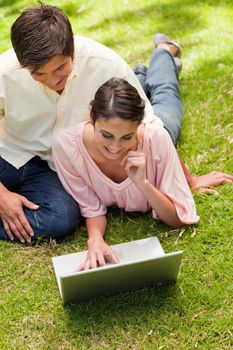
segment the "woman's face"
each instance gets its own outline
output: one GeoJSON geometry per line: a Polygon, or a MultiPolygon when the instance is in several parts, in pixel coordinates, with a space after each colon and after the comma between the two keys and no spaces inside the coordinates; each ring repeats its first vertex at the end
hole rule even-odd
{"type": "Polygon", "coordinates": [[[124,157],[130,149],[135,149],[136,145],[136,138],[138,126],[138,122],[134,121],[126,120],[119,117],[115,117],[107,118],[102,117],[97,119],[94,125],[94,140],[99,150],[105,158],[113,160],[119,159],[124,157]]]}

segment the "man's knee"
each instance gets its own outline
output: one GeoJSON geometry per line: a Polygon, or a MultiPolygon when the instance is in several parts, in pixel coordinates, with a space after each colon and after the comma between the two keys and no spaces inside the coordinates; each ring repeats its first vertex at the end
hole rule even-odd
{"type": "Polygon", "coordinates": [[[57,200],[56,202],[45,205],[37,210],[34,211],[26,209],[26,215],[33,229],[34,233],[34,239],[42,236],[47,239],[52,238],[56,238],[65,237],[73,233],[79,221],[80,213],[79,207],[77,203],[71,198],[65,201],[61,200],[57,200]]]}

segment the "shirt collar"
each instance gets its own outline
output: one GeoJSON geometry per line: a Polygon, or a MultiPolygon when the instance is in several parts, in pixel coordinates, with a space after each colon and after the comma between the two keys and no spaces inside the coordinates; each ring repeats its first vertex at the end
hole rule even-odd
{"type": "MultiPolygon", "coordinates": [[[[73,65],[73,68],[67,80],[66,85],[67,86],[71,80],[75,78],[77,75],[77,73],[73,65]]],[[[42,87],[45,93],[47,93],[51,91],[51,89],[46,85],[42,83],[39,84],[42,86],[42,87]]],[[[56,92],[53,90],[52,90],[52,91],[56,92]]]]}

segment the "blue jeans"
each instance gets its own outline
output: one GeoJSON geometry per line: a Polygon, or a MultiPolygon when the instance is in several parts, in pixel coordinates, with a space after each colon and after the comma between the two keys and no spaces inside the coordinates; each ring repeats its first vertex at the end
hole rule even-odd
{"type": "MultiPolygon", "coordinates": [[[[17,169],[0,157],[0,182],[10,191],[24,196],[29,200],[38,205],[39,205],[39,209],[33,210],[24,207],[24,212],[34,232],[32,239],[41,236],[45,237],[46,239],[63,237],[73,233],[78,222],[80,214],[78,205],[74,200],[64,189],[56,173],[50,169],[46,161],[42,161],[39,157],[34,157],[22,167],[17,169]]],[[[4,229],[2,221],[0,218],[0,239],[9,239],[4,229]]]]}
{"type": "Polygon", "coordinates": [[[176,144],[179,138],[180,133],[183,109],[179,91],[178,75],[176,66],[172,55],[164,49],[160,48],[161,49],[155,49],[152,55],[148,68],[139,65],[135,67],[134,71],[149,99],[153,107],[155,115],[159,117],[163,122],[172,139],[173,143],[176,144]]]}

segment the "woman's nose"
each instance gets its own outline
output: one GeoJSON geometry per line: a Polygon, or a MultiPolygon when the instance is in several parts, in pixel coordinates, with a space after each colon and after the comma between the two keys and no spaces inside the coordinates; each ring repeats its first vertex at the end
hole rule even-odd
{"type": "Polygon", "coordinates": [[[119,150],[120,146],[120,141],[116,140],[112,141],[112,142],[109,148],[111,149],[109,150],[115,151],[119,150]]]}

